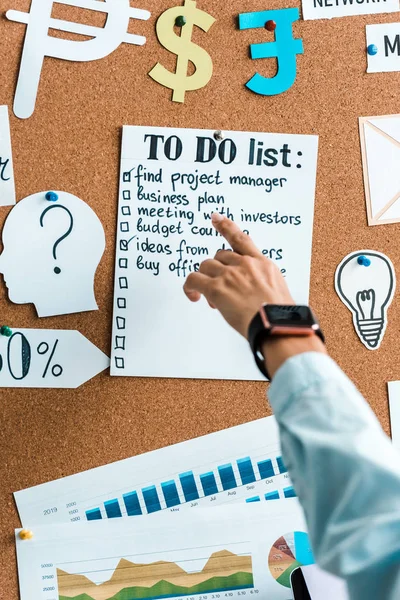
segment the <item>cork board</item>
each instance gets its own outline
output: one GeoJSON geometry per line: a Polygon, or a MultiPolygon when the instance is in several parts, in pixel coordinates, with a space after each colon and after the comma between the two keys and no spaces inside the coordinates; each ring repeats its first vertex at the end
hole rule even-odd
{"type": "MultiPolygon", "coordinates": [[[[155,18],[165,9],[176,4],[175,0],[143,0],[139,7],[152,11],[150,22],[133,21],[129,31],[148,36],[144,48],[123,45],[107,58],[95,62],[74,63],[46,58],[41,80],[36,110],[31,118],[22,122],[11,115],[14,164],[18,199],[42,190],[63,188],[90,203],[104,224],[108,246],[95,280],[99,312],[37,320],[33,306],[9,304],[4,285],[0,285],[1,322],[11,326],[78,329],[105,352],[109,352],[111,332],[115,229],[118,191],[119,156],[122,124],[319,134],[320,138],[310,300],[325,330],[329,351],[364,394],[385,428],[389,432],[386,381],[400,379],[400,366],[397,355],[400,308],[396,295],[389,311],[389,325],[380,350],[368,353],[359,341],[351,324],[351,315],[333,291],[334,268],[353,249],[371,248],[387,254],[400,273],[400,224],[367,227],[357,119],[361,116],[400,113],[399,73],[366,74],[365,24],[398,21],[398,14],[355,17],[294,23],[294,34],[303,39],[305,54],[297,57],[297,81],[289,91],[277,97],[260,97],[245,89],[245,83],[257,69],[269,76],[275,71],[269,61],[252,61],[249,57],[248,44],[273,38],[265,30],[238,31],[238,13],[300,5],[293,0],[258,0],[201,0],[200,7],[218,20],[207,35],[197,30],[194,38],[214,59],[214,76],[205,89],[188,93],[184,106],[170,102],[170,92],[146,76],[159,59],[168,68],[174,68],[174,57],[160,47],[154,33],[155,18]]],[[[3,565],[0,574],[1,599],[18,598],[13,531],[19,523],[12,497],[13,491],[270,414],[263,383],[122,378],[111,378],[104,373],[77,390],[0,390],[0,470],[0,550],[3,565]]],[[[0,104],[12,105],[25,26],[6,21],[2,13],[9,8],[28,11],[30,0],[0,1],[0,43],[1,47],[0,104]]],[[[56,4],[52,16],[98,25],[103,23],[103,15],[56,4]]],[[[10,208],[0,209],[1,227],[10,208]]]]}

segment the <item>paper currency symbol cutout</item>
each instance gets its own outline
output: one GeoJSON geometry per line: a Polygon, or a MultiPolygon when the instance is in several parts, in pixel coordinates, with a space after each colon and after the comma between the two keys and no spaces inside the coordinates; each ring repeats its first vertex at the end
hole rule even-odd
{"type": "Polygon", "coordinates": [[[304,53],[302,40],[293,38],[292,23],[299,19],[299,10],[295,8],[286,8],[286,9],[262,11],[261,12],[245,13],[239,15],[239,28],[242,30],[254,28],[264,28],[267,21],[274,20],[276,24],[275,35],[275,41],[250,45],[251,59],[276,58],[278,67],[276,76],[267,78],[257,73],[247,82],[246,86],[255,93],[268,96],[280,94],[289,89],[294,83],[296,76],[296,55],[304,53]]]}
{"type": "Polygon", "coordinates": [[[143,20],[149,19],[150,15],[149,11],[130,8],[130,0],[59,0],[55,3],[74,6],[108,14],[107,19],[103,28],[51,18],[51,14],[55,0],[32,0],[30,12],[26,13],[20,11],[10,10],[6,12],[7,19],[27,25],[24,45],[14,103],[14,112],[16,116],[23,119],[31,116],[34,111],[44,58],[50,57],[72,61],[85,62],[104,58],[117,49],[123,42],[135,45],[143,45],[146,41],[145,37],[127,33],[129,22],[131,18],[143,20]],[[76,41],[56,38],[48,35],[49,28],[56,29],[66,32],[89,36],[93,39],[83,41],[76,41]]]}
{"type": "Polygon", "coordinates": [[[8,216],[3,229],[2,236],[4,249],[0,256],[0,271],[4,276],[10,300],[17,304],[33,303],[39,317],[43,317],[89,311],[98,309],[94,292],[94,277],[105,248],[105,236],[103,226],[95,213],[84,201],[73,195],[59,190],[57,205],[48,206],[44,192],[32,195],[18,202],[8,216]]]}
{"type": "Polygon", "coordinates": [[[205,50],[192,42],[193,27],[195,25],[207,33],[215,21],[212,16],[196,7],[196,0],[185,0],[184,6],[179,6],[171,8],[162,13],[157,22],[156,29],[158,40],[169,51],[177,55],[176,73],[172,73],[159,63],[149,72],[149,76],[162,85],[173,90],[172,101],[184,103],[186,91],[196,90],[206,86],[212,77],[213,65],[211,58],[205,50]],[[181,28],[181,36],[175,32],[176,18],[183,17],[186,22],[181,28]],[[188,75],[188,69],[189,61],[193,63],[195,71],[192,75],[188,75]]]}

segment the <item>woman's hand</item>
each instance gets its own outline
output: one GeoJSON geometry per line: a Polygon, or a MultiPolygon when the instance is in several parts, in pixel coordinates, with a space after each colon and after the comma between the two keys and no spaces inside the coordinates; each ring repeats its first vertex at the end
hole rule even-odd
{"type": "Polygon", "coordinates": [[[232,247],[233,251],[223,250],[218,252],[213,259],[206,260],[202,263],[198,272],[189,274],[184,286],[185,293],[191,301],[197,302],[203,294],[212,307],[218,309],[227,322],[242,335],[247,339],[248,328],[251,321],[264,303],[275,304],[294,304],[286,283],[279,269],[270,259],[266,258],[256,246],[248,235],[243,232],[234,222],[218,213],[212,213],[212,222],[216,229],[232,247]]]}

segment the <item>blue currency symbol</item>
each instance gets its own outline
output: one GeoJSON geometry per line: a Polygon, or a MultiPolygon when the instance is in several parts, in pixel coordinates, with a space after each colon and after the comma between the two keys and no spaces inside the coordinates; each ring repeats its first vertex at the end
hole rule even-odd
{"type": "Polygon", "coordinates": [[[239,28],[242,30],[254,28],[264,28],[267,21],[271,20],[276,22],[275,41],[250,45],[251,59],[276,58],[278,67],[277,74],[271,78],[267,78],[257,73],[247,82],[246,86],[255,93],[262,95],[277,95],[289,89],[294,83],[296,76],[296,55],[304,53],[302,39],[293,39],[292,23],[299,19],[299,8],[288,8],[284,9],[239,14],[239,28]]]}

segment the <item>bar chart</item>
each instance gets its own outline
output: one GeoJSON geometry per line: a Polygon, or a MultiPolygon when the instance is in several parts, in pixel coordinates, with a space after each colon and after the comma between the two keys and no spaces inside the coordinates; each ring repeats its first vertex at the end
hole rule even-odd
{"type": "MultiPolygon", "coordinates": [[[[187,471],[180,473],[174,478],[127,492],[118,497],[104,501],[102,505],[85,510],[86,520],[91,521],[106,518],[116,518],[124,516],[137,516],[174,508],[186,504],[196,503],[199,499],[233,491],[246,486],[250,487],[257,482],[269,480],[288,472],[281,456],[259,460],[246,456],[234,461],[216,466],[213,470],[202,473],[187,471]]],[[[293,487],[289,486],[280,491],[276,490],[260,495],[246,498],[246,502],[277,500],[281,498],[291,498],[296,496],[293,487]]]]}
{"type": "MultiPolygon", "coordinates": [[[[18,492],[15,497],[22,522],[33,524],[49,524],[80,521],[115,522],[122,518],[146,515],[161,515],[165,512],[182,512],[235,503],[277,501],[284,503],[295,495],[281,452],[277,425],[273,416],[223,430],[125,459],[18,492]]],[[[270,507],[281,503],[271,502],[270,507]]]]}

